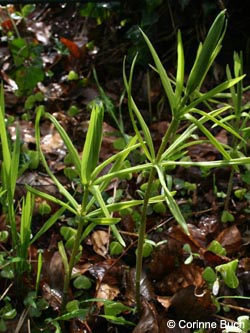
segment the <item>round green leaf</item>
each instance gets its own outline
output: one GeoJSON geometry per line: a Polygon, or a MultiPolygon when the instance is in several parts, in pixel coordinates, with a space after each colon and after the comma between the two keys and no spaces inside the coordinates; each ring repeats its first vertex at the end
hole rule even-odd
{"type": "Polygon", "coordinates": [[[76,289],[86,289],[84,290],[90,289],[92,285],[91,281],[87,276],[81,275],[82,276],[78,276],[74,281],[73,284],[76,289]]]}
{"type": "Polygon", "coordinates": [[[204,270],[202,274],[202,276],[205,281],[213,283],[216,280],[217,276],[214,270],[209,266],[207,266],[204,270]]]}
{"type": "Polygon", "coordinates": [[[119,242],[115,241],[114,241],[110,243],[110,255],[113,256],[119,255],[123,252],[123,248],[121,244],[119,242]]]}
{"type": "Polygon", "coordinates": [[[143,257],[145,258],[150,256],[153,250],[153,245],[149,243],[145,242],[147,243],[144,243],[143,248],[143,257]]]}

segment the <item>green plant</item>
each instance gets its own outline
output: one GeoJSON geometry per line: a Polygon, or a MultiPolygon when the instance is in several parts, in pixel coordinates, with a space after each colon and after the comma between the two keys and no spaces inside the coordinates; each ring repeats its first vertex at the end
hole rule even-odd
{"type": "Polygon", "coordinates": [[[4,94],[3,87],[1,84],[0,97],[0,128],[1,150],[2,154],[1,175],[2,188],[6,191],[1,195],[1,202],[7,216],[7,221],[10,227],[12,243],[12,247],[15,252],[17,249],[18,239],[18,235],[16,226],[16,222],[14,202],[14,198],[16,182],[18,177],[18,170],[20,154],[20,145],[19,132],[17,128],[16,142],[12,145],[9,139],[8,134],[6,127],[5,120],[5,111],[4,94]]]}
{"type": "Polygon", "coordinates": [[[17,313],[15,309],[13,307],[8,296],[5,296],[0,298],[1,303],[4,303],[1,305],[0,312],[0,332],[6,332],[7,328],[6,322],[9,320],[10,320],[14,319],[17,313]]]}
{"type": "MultiPolygon", "coordinates": [[[[56,119],[50,114],[44,111],[43,107],[38,107],[35,127],[37,147],[40,154],[41,160],[46,170],[66,200],[66,202],[28,186],[27,187],[30,192],[52,202],[59,204],[62,208],[58,211],[54,217],[45,222],[43,226],[30,242],[33,242],[51,227],[60,216],[65,209],[74,216],[72,226],[62,226],[61,232],[65,240],[65,244],[59,243],[59,249],[64,265],[65,272],[64,291],[64,300],[63,304],[66,306],[70,282],[72,275],[73,268],[79,258],[79,254],[81,243],[94,228],[98,225],[110,227],[116,240],[124,247],[125,243],[116,225],[121,219],[118,217],[113,217],[113,212],[121,211],[142,204],[143,200],[134,200],[108,203],[104,201],[104,191],[112,179],[124,175],[128,175],[135,170],[140,170],[141,166],[124,168],[124,162],[131,151],[137,149],[140,145],[136,142],[136,138],[132,138],[124,149],[98,165],[99,154],[102,138],[102,126],[104,109],[102,103],[92,103],[92,111],[88,130],[83,149],[82,157],[81,159],[72,142],[65,131],[56,119]],[[82,195],[82,201],[78,202],[70,192],[58,181],[49,168],[40,145],[40,121],[42,117],[46,118],[52,122],[61,136],[68,150],[68,154],[75,171],[75,181],[79,184],[82,195]],[[107,179],[98,175],[108,164],[113,164],[107,179]],[[67,255],[69,251],[69,260],[67,255]]],[[[163,200],[163,196],[158,195],[150,199],[150,203],[156,203],[163,200]]],[[[146,168],[149,166],[145,165],[141,168],[146,168]]]]}
{"type": "MultiPolygon", "coordinates": [[[[225,264],[219,265],[215,267],[215,270],[208,266],[204,269],[203,276],[204,280],[213,285],[218,283],[218,278],[220,277],[229,288],[237,288],[237,287],[239,283],[238,279],[236,275],[236,272],[238,264],[238,260],[234,260],[225,264]]],[[[218,290],[216,286],[216,293],[214,293],[214,295],[218,295],[218,290]]],[[[219,284],[218,287],[219,289],[219,284]]]]}
{"type": "MultiPolygon", "coordinates": [[[[133,126],[135,132],[141,145],[143,151],[150,164],[149,168],[150,172],[145,193],[140,224],[137,253],[136,272],[136,299],[138,311],[140,309],[140,283],[142,267],[143,249],[145,238],[148,206],[153,184],[156,178],[160,181],[168,207],[176,220],[188,235],[189,232],[185,220],[167,185],[165,173],[167,172],[167,167],[171,165],[197,165],[211,167],[216,165],[231,164],[233,161],[227,147],[216,140],[210,130],[205,126],[207,122],[211,122],[223,128],[241,141],[241,136],[229,125],[222,121],[224,113],[230,108],[229,104],[214,110],[212,106],[214,97],[223,91],[233,86],[242,80],[243,76],[240,75],[233,79],[229,79],[207,92],[202,94],[201,87],[208,71],[221,48],[221,43],[225,33],[227,24],[224,10],[216,18],[209,31],[204,43],[199,46],[196,58],[188,78],[186,85],[184,79],[184,68],[185,64],[182,40],[180,31],[178,32],[177,49],[177,71],[174,83],[169,78],[153,46],[146,35],[141,31],[142,34],[151,52],[155,65],[155,71],[159,74],[163,88],[167,97],[172,115],[172,119],[159,148],[157,152],[155,151],[152,138],[149,129],[135,103],[131,93],[132,89],[133,74],[136,58],[133,61],[128,79],[127,78],[124,65],[124,80],[128,98],[128,104],[130,116],[133,126]],[[198,128],[212,145],[216,147],[223,157],[224,161],[209,162],[199,163],[185,160],[186,150],[188,146],[195,145],[205,142],[204,140],[196,140],[192,139],[194,132],[198,128]],[[177,135],[180,125],[183,121],[191,123],[182,134],[177,135]],[[203,111],[200,107],[203,103],[208,109],[208,112],[203,111]]],[[[238,159],[243,162],[246,159],[238,159]]]]}
{"type": "MultiPolygon", "coordinates": [[[[230,93],[232,104],[231,112],[223,121],[231,124],[232,128],[240,134],[242,138],[240,141],[239,138],[235,137],[232,138],[231,149],[231,156],[235,157],[239,157],[246,156],[248,152],[249,142],[249,113],[247,112],[250,106],[246,103],[244,106],[242,96],[243,92],[249,89],[249,87],[243,87],[243,82],[241,81],[236,84],[237,85],[230,88],[230,93]]],[[[233,216],[229,210],[229,205],[231,196],[233,189],[233,181],[236,169],[232,168],[229,179],[228,183],[228,187],[225,200],[224,209],[222,216],[222,221],[229,222],[233,220],[233,216]]],[[[239,54],[235,52],[234,55],[234,65],[233,76],[229,67],[228,65],[226,71],[228,79],[231,79],[232,77],[236,77],[243,74],[243,56],[242,52],[239,54]]],[[[247,165],[245,167],[249,172],[249,166],[247,165]]],[[[244,173],[242,178],[244,180],[244,173]]]]}
{"type": "MultiPolygon", "coordinates": [[[[16,21],[21,21],[26,25],[26,20],[29,14],[33,12],[36,6],[32,4],[28,4],[23,6],[20,6],[20,10],[10,13],[6,8],[6,12],[9,17],[11,24],[11,28],[6,36],[8,41],[9,49],[13,58],[14,65],[12,69],[9,74],[16,83],[18,87],[18,89],[16,93],[20,96],[25,95],[30,95],[33,91],[36,84],[44,79],[44,74],[43,63],[41,55],[42,50],[43,50],[42,46],[32,41],[28,41],[28,39],[22,38],[19,31],[17,26],[16,21]]],[[[30,96],[31,100],[33,98],[30,96]]]]}
{"type": "MultiPolygon", "coordinates": [[[[175,81],[170,80],[163,66],[147,36],[141,32],[152,54],[156,68],[169,101],[172,114],[172,120],[169,127],[162,140],[162,144],[156,153],[150,132],[131,95],[134,68],[136,59],[132,62],[129,78],[127,79],[124,65],[124,81],[128,96],[129,112],[136,136],[130,140],[123,150],[98,165],[99,153],[102,137],[103,104],[92,103],[92,113],[81,159],[67,134],[55,118],[40,107],[37,111],[36,124],[36,140],[41,160],[48,173],[65,198],[65,202],[30,187],[27,188],[33,193],[58,204],[75,216],[73,226],[69,227],[65,226],[63,232],[66,236],[67,241],[65,245],[60,244],[60,252],[63,258],[66,274],[64,285],[65,305],[73,268],[79,257],[80,244],[96,225],[105,225],[110,226],[117,241],[123,246],[126,246],[115,224],[119,222],[119,218],[113,218],[113,212],[125,210],[137,205],[142,205],[142,211],[140,219],[136,269],[136,295],[137,309],[140,310],[140,281],[148,208],[149,204],[156,204],[165,200],[168,207],[176,220],[187,234],[189,233],[185,220],[168,186],[166,175],[167,170],[177,165],[189,166],[193,165],[210,168],[230,165],[235,166],[249,162],[249,158],[242,157],[233,159],[230,154],[228,147],[218,142],[206,126],[206,123],[211,122],[223,128],[241,141],[239,134],[231,127],[222,121],[224,113],[231,107],[227,104],[215,110],[212,106],[215,96],[241,81],[243,76],[227,80],[206,93],[201,93],[201,87],[207,73],[221,47],[221,43],[226,27],[225,10],[219,14],[211,28],[205,41],[198,49],[197,56],[185,87],[184,80],[184,55],[180,31],[178,35],[178,52],[177,73],[175,81]],[[40,146],[40,131],[39,127],[41,116],[49,119],[55,126],[62,138],[67,148],[74,171],[82,192],[82,202],[78,203],[74,197],[57,179],[50,171],[40,146]],[[104,199],[103,194],[106,188],[113,178],[120,178],[135,172],[140,173],[145,171],[149,174],[147,185],[143,194],[143,200],[135,200],[107,203],[104,199]],[[185,158],[187,148],[192,145],[197,145],[208,141],[213,144],[223,156],[222,160],[210,162],[193,162],[185,158]],[[143,162],[139,165],[124,167],[124,163],[131,152],[140,148],[148,161],[143,162]],[[197,128],[202,131],[208,140],[199,140],[192,138],[197,128]],[[152,191],[153,183],[158,179],[162,194],[157,195],[152,191]],[[176,134],[181,122],[191,122],[181,134],[176,134]],[[108,164],[113,164],[108,174],[100,176],[100,173],[108,164]],[[210,111],[206,112],[199,107],[204,104],[210,111]],[[70,250],[69,261],[66,252],[70,250]]],[[[60,216],[59,212],[52,220],[46,222],[41,231],[34,237],[33,241],[52,226],[60,216]]]]}
{"type": "Polygon", "coordinates": [[[250,328],[250,321],[249,316],[245,315],[241,316],[239,316],[237,317],[237,321],[233,323],[233,325],[229,323],[222,332],[224,333],[235,332],[245,333],[249,332],[250,328]]]}

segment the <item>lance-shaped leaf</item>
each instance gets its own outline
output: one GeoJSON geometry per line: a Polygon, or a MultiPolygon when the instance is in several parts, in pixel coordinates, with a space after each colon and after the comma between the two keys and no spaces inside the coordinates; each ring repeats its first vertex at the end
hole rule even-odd
{"type": "Polygon", "coordinates": [[[149,39],[143,31],[141,29],[141,32],[149,48],[153,58],[159,75],[165,92],[168,98],[172,113],[175,108],[176,102],[177,102],[171,84],[171,82],[162,63],[159,58],[158,55],[149,39]]]}
{"type": "Polygon", "coordinates": [[[226,28],[226,20],[225,9],[219,13],[219,14],[214,21],[209,31],[204,43],[201,48],[196,58],[195,62],[193,66],[187,83],[187,87],[186,94],[188,95],[192,94],[197,87],[199,87],[204,77],[204,75],[208,70],[211,65],[211,60],[218,51],[220,47],[220,44],[224,35],[226,28]]]}
{"type": "Polygon", "coordinates": [[[184,76],[185,66],[184,53],[182,40],[181,35],[180,29],[178,32],[177,41],[177,56],[178,54],[177,63],[177,68],[176,81],[176,85],[175,96],[177,101],[179,101],[180,100],[183,89],[184,81],[184,76]]]}
{"type": "MultiPolygon", "coordinates": [[[[90,187],[90,190],[94,196],[100,207],[106,219],[106,221],[110,221],[112,220],[112,216],[111,216],[106,204],[105,203],[102,196],[99,186],[95,185],[90,187]]],[[[113,233],[122,246],[124,246],[126,245],[123,239],[118,230],[114,224],[111,224],[110,226],[113,233]]],[[[113,223],[117,223],[116,219],[113,219],[113,223]]]]}
{"type": "Polygon", "coordinates": [[[95,103],[93,107],[89,124],[88,132],[87,133],[83,151],[81,165],[81,175],[82,183],[86,185],[90,182],[92,173],[96,167],[99,159],[99,154],[101,146],[102,138],[102,128],[104,112],[103,104],[100,102],[99,104],[95,103]]]}
{"type": "Polygon", "coordinates": [[[177,204],[168,188],[165,180],[164,173],[163,169],[159,165],[155,165],[155,167],[157,171],[160,182],[164,191],[165,197],[166,202],[171,212],[178,223],[183,229],[186,234],[189,235],[189,231],[185,220],[177,204]]]}

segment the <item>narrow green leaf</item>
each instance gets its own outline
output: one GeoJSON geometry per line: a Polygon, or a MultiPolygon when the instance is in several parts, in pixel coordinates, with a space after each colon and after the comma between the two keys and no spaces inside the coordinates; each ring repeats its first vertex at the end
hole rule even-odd
{"type": "Polygon", "coordinates": [[[90,182],[92,173],[96,167],[98,162],[102,139],[102,128],[104,112],[103,103],[97,104],[96,102],[93,106],[89,123],[89,127],[87,133],[85,142],[82,155],[81,168],[81,179],[83,184],[87,184],[90,182]]]}
{"type": "Polygon", "coordinates": [[[138,165],[121,170],[110,172],[108,174],[98,177],[94,182],[95,185],[99,185],[105,182],[107,182],[115,178],[117,178],[122,177],[131,173],[140,172],[144,170],[149,170],[152,166],[154,164],[150,163],[144,163],[146,164],[138,165]]]}
{"type": "Polygon", "coordinates": [[[226,151],[223,146],[212,134],[207,128],[194,117],[190,114],[187,114],[186,117],[188,119],[196,125],[203,133],[209,140],[212,144],[213,146],[217,148],[219,152],[223,155],[225,159],[230,160],[231,158],[230,154],[226,152],[226,151]]]}
{"type": "Polygon", "coordinates": [[[96,167],[92,174],[92,178],[95,179],[99,173],[109,165],[113,164],[109,172],[114,172],[117,170],[119,170],[122,165],[124,161],[127,157],[129,153],[136,149],[140,147],[139,143],[136,144],[137,138],[136,136],[132,138],[131,139],[125,148],[121,151],[113,155],[109,158],[105,160],[96,167]]]}
{"type": "Polygon", "coordinates": [[[168,188],[165,180],[164,173],[163,169],[158,165],[155,165],[155,167],[157,171],[159,179],[164,191],[165,197],[166,202],[171,212],[178,223],[182,228],[187,235],[189,235],[189,233],[187,225],[185,220],[177,204],[168,188]]]}
{"type": "Polygon", "coordinates": [[[183,115],[188,112],[197,105],[212,98],[218,94],[236,84],[240,81],[246,76],[244,75],[240,76],[231,80],[228,80],[220,84],[214,88],[208,91],[207,93],[203,94],[199,97],[193,101],[187,106],[182,110],[182,115],[183,115]]]}
{"type": "Polygon", "coordinates": [[[20,135],[19,130],[20,129],[16,128],[16,139],[13,146],[13,150],[11,158],[10,176],[9,183],[9,184],[11,188],[11,192],[13,197],[14,197],[14,195],[16,187],[16,182],[18,177],[18,173],[20,154],[20,146],[21,144],[20,139],[20,135]]]}
{"type": "Polygon", "coordinates": [[[110,226],[119,222],[120,222],[121,219],[120,218],[106,217],[98,217],[94,218],[86,218],[93,223],[100,225],[110,225],[110,226]]]}
{"type": "MultiPolygon", "coordinates": [[[[125,201],[114,203],[107,205],[106,206],[108,210],[110,213],[124,210],[125,209],[131,208],[143,204],[144,200],[132,200],[128,201],[125,201]]],[[[161,202],[165,200],[165,196],[161,195],[159,195],[157,196],[152,197],[149,199],[149,203],[152,204],[161,202]]],[[[101,210],[101,208],[99,208],[95,210],[88,213],[87,218],[89,218],[89,219],[100,214],[101,210]]]]}
{"type": "Polygon", "coordinates": [[[55,323],[60,320],[67,321],[74,318],[78,318],[82,320],[84,320],[88,314],[89,310],[88,308],[84,308],[86,309],[81,309],[75,310],[69,313],[67,313],[57,317],[50,322],[54,323],[55,321],[55,323]]]}
{"type": "Polygon", "coordinates": [[[64,143],[67,148],[68,152],[70,155],[77,172],[80,177],[81,171],[81,167],[79,155],[71,140],[68,135],[64,129],[57,120],[54,116],[49,113],[45,112],[44,116],[51,121],[60,135],[64,143]]]}
{"type": "Polygon", "coordinates": [[[152,161],[152,157],[154,160],[155,154],[155,153],[151,135],[149,130],[133,99],[131,91],[132,89],[132,81],[134,68],[136,60],[136,56],[132,63],[130,71],[129,81],[127,81],[127,79],[125,71],[125,62],[124,60],[123,73],[123,78],[125,86],[128,96],[128,104],[130,117],[134,130],[144,152],[149,161],[152,161]],[[144,135],[144,139],[142,137],[140,131],[137,126],[134,116],[134,112],[139,122],[142,129],[144,135]],[[146,145],[144,141],[144,140],[145,139],[146,143],[146,145]]]}
{"type": "MultiPolygon", "coordinates": [[[[99,186],[95,185],[90,187],[90,190],[94,196],[100,207],[105,217],[110,219],[111,218],[112,218],[108,209],[103,199],[99,186]]],[[[126,245],[123,239],[115,225],[111,225],[110,227],[114,235],[121,244],[123,246],[125,246],[126,245]]]]}
{"type": "Polygon", "coordinates": [[[176,84],[175,96],[177,103],[180,99],[183,91],[184,82],[184,78],[185,64],[183,46],[182,39],[180,30],[178,30],[177,43],[177,57],[178,55],[177,61],[177,65],[176,84]]]}
{"type": "Polygon", "coordinates": [[[26,185],[27,190],[36,195],[44,199],[55,203],[66,209],[76,215],[78,214],[78,210],[79,206],[78,204],[73,197],[72,197],[75,202],[76,206],[71,206],[67,203],[64,202],[49,194],[38,190],[28,185],[26,185]]]}
{"type": "Polygon", "coordinates": [[[155,152],[153,142],[150,131],[139,110],[134,102],[133,98],[131,97],[132,108],[140,124],[142,131],[143,132],[145,141],[149,150],[150,155],[146,157],[148,157],[149,161],[151,161],[155,159],[155,152]]]}
{"type": "Polygon", "coordinates": [[[7,134],[5,122],[5,111],[4,94],[3,83],[1,83],[0,98],[0,135],[2,146],[2,150],[4,165],[4,170],[6,170],[6,172],[9,172],[11,164],[11,157],[10,148],[9,146],[7,134]]]}
{"type": "Polygon", "coordinates": [[[209,31],[202,47],[191,70],[187,84],[186,93],[187,95],[191,95],[196,88],[200,85],[205,73],[207,72],[209,67],[211,64],[211,58],[216,48],[221,41],[221,36],[224,35],[226,27],[226,20],[225,9],[218,14],[209,30],[209,31]]]}
{"type": "Polygon", "coordinates": [[[234,158],[236,159],[231,158],[230,160],[207,161],[198,162],[190,161],[162,161],[161,164],[162,167],[176,166],[178,165],[186,167],[192,166],[197,167],[201,167],[214,168],[230,166],[249,165],[250,163],[250,157],[244,157],[240,158],[234,158]]]}
{"type": "MultiPolygon", "coordinates": [[[[28,253],[27,251],[30,243],[31,229],[31,222],[34,203],[34,199],[33,195],[29,192],[27,192],[26,197],[23,198],[22,208],[22,212],[20,230],[20,243],[18,246],[18,253],[20,257],[24,260],[26,260],[28,253]]],[[[21,261],[20,266],[23,266],[23,261],[22,263],[21,261]]],[[[24,270],[22,268],[20,267],[20,270],[24,270]]]]}
{"type": "Polygon", "coordinates": [[[69,273],[69,265],[68,258],[66,253],[65,248],[62,241],[58,242],[58,249],[61,256],[62,261],[65,273],[65,275],[68,275],[69,273]]]}
{"type": "MultiPolygon", "coordinates": [[[[56,185],[63,196],[69,201],[73,208],[76,213],[78,210],[78,204],[74,198],[58,180],[51,171],[47,163],[42,150],[40,143],[40,120],[44,112],[43,108],[39,108],[37,112],[37,114],[35,122],[35,128],[36,142],[38,153],[39,151],[40,158],[48,174],[56,185]]],[[[47,199],[49,200],[53,202],[54,202],[53,199],[47,199]]],[[[40,191],[40,196],[42,196],[41,193],[40,191]]]]}
{"type": "Polygon", "coordinates": [[[212,121],[214,124],[219,126],[223,128],[229,133],[236,137],[240,140],[244,140],[233,128],[227,125],[219,119],[216,118],[212,115],[208,113],[201,110],[195,109],[191,112],[197,113],[212,121]]]}
{"type": "Polygon", "coordinates": [[[176,103],[177,102],[171,84],[170,80],[167,74],[165,69],[162,64],[162,63],[159,58],[158,55],[149,39],[144,32],[140,29],[141,32],[149,48],[155,63],[157,69],[165,92],[167,96],[169,101],[170,107],[173,113],[175,109],[176,103]]]}
{"type": "Polygon", "coordinates": [[[53,226],[56,222],[63,214],[66,208],[64,207],[62,207],[59,209],[44,223],[43,224],[39,230],[35,235],[30,242],[31,245],[33,243],[38,239],[53,226]]]}

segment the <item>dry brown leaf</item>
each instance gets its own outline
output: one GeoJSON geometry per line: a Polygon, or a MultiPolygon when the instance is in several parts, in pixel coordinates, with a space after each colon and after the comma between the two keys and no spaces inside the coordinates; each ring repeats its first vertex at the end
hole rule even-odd
{"type": "Polygon", "coordinates": [[[162,295],[170,295],[175,293],[179,290],[187,287],[191,285],[196,286],[194,287],[199,287],[203,286],[204,282],[202,276],[202,268],[194,264],[187,265],[183,264],[177,269],[168,275],[158,283],[156,285],[158,290],[156,291],[162,295]]]}
{"type": "Polygon", "coordinates": [[[226,249],[227,253],[227,255],[230,255],[239,251],[242,244],[242,240],[240,231],[239,230],[236,225],[234,225],[225,229],[217,236],[216,240],[226,249]]]}
{"type": "Polygon", "coordinates": [[[166,309],[168,309],[171,305],[171,297],[167,296],[157,296],[157,301],[166,309]]]}
{"type": "Polygon", "coordinates": [[[210,315],[215,312],[216,309],[212,301],[211,296],[209,291],[205,289],[196,287],[194,285],[190,285],[182,289],[181,289],[175,293],[171,300],[171,306],[168,311],[177,319],[184,319],[187,321],[191,321],[205,319],[209,318],[210,315]]]}
{"type": "MultiPolygon", "coordinates": [[[[110,286],[109,284],[105,283],[101,283],[98,287],[96,295],[96,299],[97,298],[108,300],[112,300],[118,296],[120,292],[119,288],[115,286],[110,286]]],[[[101,307],[104,304],[101,302],[99,302],[98,301],[97,306],[101,307]]]]}
{"type": "Polygon", "coordinates": [[[140,319],[137,325],[133,331],[133,333],[161,333],[159,332],[158,319],[158,315],[156,310],[154,304],[149,302],[143,299],[142,304],[142,314],[140,319]]]}
{"type": "Polygon", "coordinates": [[[93,247],[94,251],[98,254],[105,258],[108,252],[108,248],[109,240],[110,236],[108,232],[101,230],[96,230],[98,231],[94,231],[91,236],[91,240],[93,247]]]}

